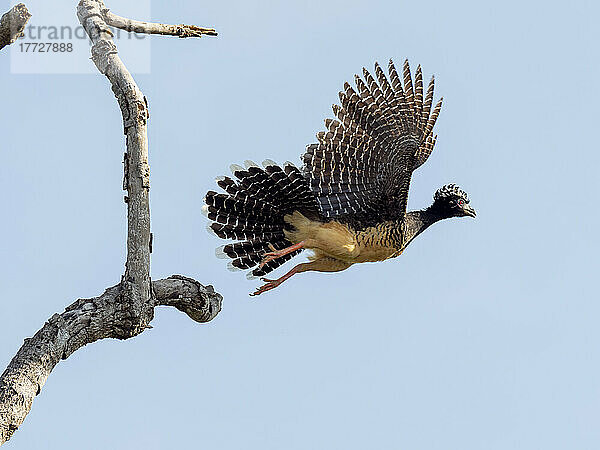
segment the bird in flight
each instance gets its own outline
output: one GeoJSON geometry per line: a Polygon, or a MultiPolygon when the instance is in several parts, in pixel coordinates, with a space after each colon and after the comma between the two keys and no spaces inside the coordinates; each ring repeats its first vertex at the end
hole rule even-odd
{"type": "Polygon", "coordinates": [[[442,105],[442,98],[433,106],[434,80],[433,76],[425,92],[421,67],[417,67],[413,81],[408,61],[404,63],[402,79],[390,59],[387,76],[379,64],[375,64],[374,76],[363,68],[363,77],[355,76],[355,88],[346,82],[339,95],[340,105],[333,105],[334,119],[325,119],[326,130],[316,134],[318,142],[307,146],[301,170],[288,161],[282,167],[270,160],[263,161],[262,167],[248,160],[244,167],[231,165],[233,177],[218,177],[217,184],[224,192],[208,191],[202,211],[211,222],[207,230],[220,238],[236,241],[217,248],[216,256],[230,260],[228,266],[231,270],[249,269],[248,278],[262,277],[263,285],[250,295],[258,295],[273,289],[295,274],[308,271],[335,272],[344,270],[357,263],[382,261],[399,256],[410,242],[432,224],[443,219],[476,215],[465,192],[454,184],[444,185],[435,192],[432,205],[424,209],[406,212],[411,174],[425,162],[433,150],[437,136],[433,135],[433,129],[442,105]],[[299,263],[279,279],[268,279],[263,277],[304,250],[312,250],[309,262],[299,263]]]}

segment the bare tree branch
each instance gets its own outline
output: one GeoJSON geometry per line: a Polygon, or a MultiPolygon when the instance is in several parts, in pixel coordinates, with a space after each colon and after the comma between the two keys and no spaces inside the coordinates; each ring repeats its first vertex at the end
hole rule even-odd
{"type": "MultiPolygon", "coordinates": [[[[120,283],[119,284],[109,288],[100,296],[88,299],[79,299],[65,309],[62,314],[54,314],[34,336],[25,340],[23,345],[0,378],[0,445],[8,440],[22,423],[30,410],[35,396],[39,394],[51,372],[57,364],[85,345],[105,338],[128,339],[131,335],[130,327],[131,319],[128,309],[122,307],[130,301],[120,283]]],[[[173,306],[185,313],[197,322],[209,322],[220,312],[222,298],[211,286],[205,287],[194,280],[184,277],[175,275],[171,277],[153,282],[152,286],[155,293],[155,305],[173,306]]]]}
{"type": "MultiPolygon", "coordinates": [[[[0,445],[10,439],[30,411],[33,401],[57,363],[85,345],[106,338],[128,339],[150,328],[155,306],[172,306],[187,314],[190,318],[200,323],[212,320],[220,312],[222,297],[210,286],[206,287],[192,279],[177,275],[152,283],[150,277],[150,257],[152,242],[150,230],[148,147],[147,134],[148,105],[146,99],[119,57],[112,36],[112,32],[105,19],[109,13],[101,0],[81,0],[77,9],[77,14],[92,43],[92,59],[98,70],[108,78],[121,110],[126,141],[124,188],[128,191],[125,199],[128,211],[127,254],[125,273],[118,285],[109,288],[98,297],[77,300],[62,313],[53,315],[31,339],[27,339],[0,378],[0,445]]],[[[138,24],[152,34],[161,27],[172,28],[174,32],[159,32],[183,37],[192,30],[215,30],[190,27],[184,32],[170,26],[131,21],[134,32],[138,24]]],[[[124,19],[111,15],[117,22],[124,19]]]]}
{"type": "Polygon", "coordinates": [[[221,308],[222,296],[214,291],[212,286],[204,286],[195,280],[179,275],[174,275],[166,279],[152,282],[152,286],[155,294],[155,306],[172,306],[183,312],[196,322],[203,323],[210,321],[220,312],[221,308]]]}
{"type": "Polygon", "coordinates": [[[132,32],[147,34],[155,34],[177,36],[181,38],[209,36],[217,36],[218,34],[214,28],[206,28],[193,25],[186,25],[182,24],[176,25],[153,23],[146,22],[125,18],[112,13],[108,8],[101,11],[105,22],[110,26],[132,32]]]}
{"type": "Polygon", "coordinates": [[[31,15],[24,4],[21,3],[16,5],[9,11],[0,18],[0,50],[6,46],[12,44],[17,39],[23,35],[23,31],[27,22],[31,16],[31,15]]]}
{"type": "Polygon", "coordinates": [[[128,210],[127,256],[125,275],[122,281],[123,288],[127,292],[133,321],[131,329],[133,336],[142,331],[153,316],[153,310],[150,300],[150,220],[149,197],[149,179],[150,171],[148,161],[147,125],[148,113],[147,101],[118,55],[117,50],[112,38],[112,32],[102,18],[101,10],[105,9],[102,1],[81,0],[77,8],[77,14],[80,22],[86,31],[92,43],[91,51],[92,59],[99,71],[108,78],[121,110],[127,149],[125,156],[125,176],[124,185],[128,192],[126,199],[128,210]]]}

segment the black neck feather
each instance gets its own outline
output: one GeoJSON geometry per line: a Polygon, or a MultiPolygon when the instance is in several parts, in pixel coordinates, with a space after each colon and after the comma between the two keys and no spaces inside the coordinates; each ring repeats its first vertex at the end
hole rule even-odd
{"type": "Polygon", "coordinates": [[[412,240],[433,224],[440,220],[441,220],[447,217],[439,210],[434,208],[432,206],[424,210],[411,211],[407,213],[404,220],[403,247],[407,246],[412,240]]]}

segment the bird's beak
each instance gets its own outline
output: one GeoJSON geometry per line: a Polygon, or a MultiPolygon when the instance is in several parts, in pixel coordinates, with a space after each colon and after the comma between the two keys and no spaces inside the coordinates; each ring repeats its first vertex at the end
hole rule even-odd
{"type": "Polygon", "coordinates": [[[466,215],[474,218],[475,216],[476,218],[476,212],[470,205],[466,205],[466,206],[464,209],[466,215]]]}

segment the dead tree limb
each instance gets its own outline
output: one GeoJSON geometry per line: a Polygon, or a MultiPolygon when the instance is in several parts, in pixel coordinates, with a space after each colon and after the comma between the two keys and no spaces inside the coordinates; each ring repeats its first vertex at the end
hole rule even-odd
{"type": "MultiPolygon", "coordinates": [[[[85,345],[106,338],[126,339],[131,337],[131,316],[126,306],[130,301],[120,284],[109,288],[101,295],[88,299],[79,299],[65,309],[64,313],[53,315],[33,337],[26,339],[23,345],[2,375],[0,383],[0,443],[7,441],[22,423],[32,407],[33,400],[40,392],[51,372],[57,364],[85,345]]],[[[220,310],[222,298],[210,285],[206,287],[191,279],[179,276],[174,276],[151,283],[155,294],[153,306],[163,305],[176,307],[197,322],[207,322],[213,319],[220,310]]]]}
{"type": "MultiPolygon", "coordinates": [[[[222,297],[210,286],[206,287],[192,279],[176,275],[152,283],[150,277],[150,257],[152,241],[150,230],[148,145],[147,136],[148,103],[118,55],[107,20],[108,11],[101,0],[81,0],[77,8],[77,14],[92,43],[92,59],[98,70],[108,78],[121,110],[126,141],[124,187],[127,191],[127,254],[125,272],[119,284],[109,288],[96,298],[76,300],[61,314],[54,314],[32,338],[27,339],[0,378],[0,445],[8,440],[23,422],[30,410],[35,397],[41,390],[51,372],[59,361],[67,358],[74,352],[85,345],[106,338],[127,339],[135,336],[150,328],[155,306],[172,306],[185,313],[192,319],[200,323],[212,320],[220,312],[222,297]]],[[[133,31],[155,33],[157,24],[146,24],[149,31],[134,27],[133,31]]],[[[171,34],[183,37],[181,32],[165,34],[171,34]]],[[[174,26],[160,25],[166,29],[174,26]]],[[[215,30],[195,27],[199,30],[215,30]]]]}
{"type": "Polygon", "coordinates": [[[149,178],[150,172],[148,160],[147,121],[149,116],[147,103],[145,98],[119,56],[112,38],[113,33],[102,18],[103,3],[99,1],[82,1],[78,4],[77,13],[80,22],[86,31],[92,43],[91,57],[98,70],[108,78],[121,110],[126,138],[125,171],[124,187],[127,191],[126,199],[128,212],[127,249],[127,257],[125,273],[121,285],[130,300],[128,306],[131,310],[132,325],[131,330],[134,336],[142,331],[152,318],[153,310],[149,300],[151,295],[150,284],[150,231],[149,178]]]}
{"type": "Polygon", "coordinates": [[[0,50],[6,46],[12,44],[17,39],[23,35],[23,31],[27,22],[31,16],[31,15],[24,4],[21,3],[16,5],[9,11],[0,17],[0,50]]]}
{"type": "Polygon", "coordinates": [[[102,12],[103,19],[110,26],[132,32],[148,34],[155,34],[177,36],[181,38],[209,36],[217,36],[217,31],[213,28],[206,28],[193,25],[174,25],[154,23],[145,22],[126,18],[116,15],[106,8],[102,12]]]}

